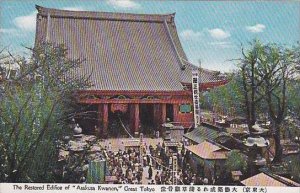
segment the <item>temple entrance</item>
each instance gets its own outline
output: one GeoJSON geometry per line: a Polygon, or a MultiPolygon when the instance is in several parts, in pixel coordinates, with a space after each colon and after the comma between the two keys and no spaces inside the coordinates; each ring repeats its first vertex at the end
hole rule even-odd
{"type": "Polygon", "coordinates": [[[98,106],[96,105],[82,105],[81,104],[79,113],[75,116],[75,122],[79,124],[79,126],[83,129],[83,133],[88,135],[90,134],[95,135],[95,126],[99,125],[98,124],[98,106]]]}
{"type": "Polygon", "coordinates": [[[167,104],[166,107],[166,116],[169,120],[171,122],[175,121],[174,120],[173,108],[173,104],[167,104]]]}
{"type": "Polygon", "coordinates": [[[111,104],[109,105],[108,118],[108,137],[130,137],[129,121],[130,119],[128,107],[128,104],[111,104]]]}
{"type": "MultiPolygon", "coordinates": [[[[114,138],[125,137],[130,137],[127,132],[130,132],[129,126],[129,122],[130,118],[129,119],[129,114],[127,111],[117,110],[113,111],[113,112],[110,110],[108,116],[109,121],[108,122],[108,137],[114,138]],[[127,131],[125,129],[126,127],[127,131]]],[[[112,105],[110,105],[110,109],[114,109],[113,108],[112,105]]]]}
{"type": "Polygon", "coordinates": [[[140,132],[144,134],[145,135],[153,135],[155,130],[154,115],[154,105],[152,104],[140,104],[139,115],[140,113],[140,132]]]}

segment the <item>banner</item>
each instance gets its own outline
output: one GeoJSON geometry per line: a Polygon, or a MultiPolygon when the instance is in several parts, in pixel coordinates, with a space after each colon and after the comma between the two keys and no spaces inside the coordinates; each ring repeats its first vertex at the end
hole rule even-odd
{"type": "Polygon", "coordinates": [[[200,121],[200,112],[199,95],[199,73],[198,69],[192,71],[192,85],[193,97],[194,113],[194,121],[195,127],[197,127],[201,124],[200,121]]]}

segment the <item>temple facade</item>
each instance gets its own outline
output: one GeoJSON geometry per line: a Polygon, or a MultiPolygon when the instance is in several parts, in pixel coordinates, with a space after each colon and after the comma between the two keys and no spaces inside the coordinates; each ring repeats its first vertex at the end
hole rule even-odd
{"type": "Polygon", "coordinates": [[[87,108],[89,112],[94,112],[91,119],[81,117],[77,119],[84,130],[93,130],[94,125],[99,136],[105,138],[119,132],[114,127],[113,123],[120,120],[132,135],[142,132],[146,133],[152,130],[159,130],[162,124],[168,121],[181,125],[186,128],[193,127],[193,102],[191,84],[192,86],[192,70],[199,69],[200,90],[203,90],[225,84],[226,80],[219,77],[216,72],[198,68],[189,62],[183,49],[178,36],[175,23],[175,14],[138,14],[59,10],[36,6],[38,12],[36,30],[36,44],[46,41],[57,44],[64,44],[68,50],[68,56],[73,59],[83,59],[83,65],[74,72],[79,76],[88,75],[92,84],[90,88],[79,91],[78,103],[87,108]]]}

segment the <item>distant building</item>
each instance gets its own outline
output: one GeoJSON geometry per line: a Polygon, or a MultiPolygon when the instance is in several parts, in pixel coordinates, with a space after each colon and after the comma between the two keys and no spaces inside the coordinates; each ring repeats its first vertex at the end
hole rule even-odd
{"type": "Polygon", "coordinates": [[[187,145],[186,150],[191,153],[190,158],[190,163],[194,170],[194,171],[200,175],[205,176],[210,180],[214,178],[215,179],[221,175],[224,171],[224,165],[229,153],[231,150],[221,145],[214,142],[205,140],[199,144],[195,145],[188,146],[187,145]]]}
{"type": "MultiPolygon", "coordinates": [[[[89,89],[79,91],[80,95],[78,102],[83,105],[87,105],[90,111],[95,111],[92,119],[84,122],[84,116],[79,122],[85,130],[99,127],[98,133],[102,137],[107,137],[109,133],[114,134],[112,124],[121,118],[129,128],[131,135],[141,132],[151,133],[153,129],[159,129],[168,117],[171,122],[178,122],[185,127],[189,127],[193,120],[192,107],[193,103],[191,86],[192,76],[192,69],[198,68],[189,62],[179,40],[174,19],[176,14],[137,14],[58,10],[36,6],[38,12],[36,30],[36,44],[47,41],[57,44],[64,44],[67,48],[69,57],[75,59],[83,59],[83,66],[76,71],[76,75],[89,75],[92,85],[89,89]]],[[[201,90],[225,84],[226,80],[218,76],[216,72],[202,69],[198,69],[201,73],[201,90]]]]}
{"type": "Polygon", "coordinates": [[[212,126],[205,125],[201,125],[200,127],[194,129],[190,132],[184,134],[183,136],[188,142],[188,144],[192,144],[194,145],[199,144],[203,142],[208,139],[209,140],[215,141],[218,137],[221,132],[212,126]]]}
{"type": "Polygon", "coordinates": [[[261,172],[261,173],[258,174],[244,180],[240,182],[246,186],[264,186],[262,187],[269,186],[278,186],[282,187],[293,186],[300,187],[300,184],[297,183],[287,178],[277,175],[273,174],[269,174],[261,172]]]}

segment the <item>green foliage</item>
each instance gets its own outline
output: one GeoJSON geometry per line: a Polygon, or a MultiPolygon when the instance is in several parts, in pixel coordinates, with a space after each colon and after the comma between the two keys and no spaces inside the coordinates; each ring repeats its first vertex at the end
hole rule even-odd
{"type": "Polygon", "coordinates": [[[300,79],[296,79],[298,80],[291,80],[288,85],[288,109],[292,112],[297,115],[300,120],[300,113],[299,115],[300,109],[300,79]]]}
{"type": "Polygon", "coordinates": [[[48,43],[44,43],[32,50],[32,57],[28,62],[24,59],[19,60],[13,58],[14,62],[20,65],[20,69],[18,74],[8,80],[4,80],[1,84],[3,90],[1,91],[0,116],[0,162],[1,160],[0,179],[1,182],[49,182],[54,181],[53,172],[56,166],[56,162],[58,155],[57,143],[64,132],[68,132],[67,122],[68,118],[72,117],[74,110],[72,107],[75,101],[73,95],[75,90],[85,87],[87,84],[85,77],[73,77],[68,74],[80,65],[80,60],[68,60],[66,49],[61,45],[55,46],[48,43]]]}
{"type": "Polygon", "coordinates": [[[292,155],[294,156],[290,156],[289,161],[289,168],[291,173],[289,174],[291,175],[293,180],[297,182],[300,182],[300,165],[299,158],[300,158],[298,154],[298,156],[296,155],[292,155]]]}
{"type": "Polygon", "coordinates": [[[229,83],[225,85],[213,89],[208,92],[204,92],[200,100],[202,108],[212,110],[214,109],[225,114],[237,116],[238,115],[247,116],[247,100],[250,106],[251,99],[250,92],[252,88],[251,84],[251,67],[250,63],[254,61],[253,81],[254,105],[255,115],[259,118],[263,117],[259,115],[265,115],[269,113],[266,95],[268,92],[272,92],[271,100],[275,111],[279,105],[275,105],[277,100],[276,97],[281,97],[282,89],[282,70],[286,70],[283,78],[287,80],[286,84],[287,86],[287,98],[286,100],[288,109],[296,113],[300,111],[300,95],[299,91],[300,86],[299,75],[300,57],[300,48],[299,44],[291,48],[284,47],[274,44],[262,44],[259,40],[254,40],[250,45],[248,50],[243,50],[244,58],[240,60],[237,65],[240,69],[228,75],[229,83]],[[244,65],[246,75],[245,80],[246,88],[243,87],[242,71],[241,69],[244,65]],[[272,87],[268,90],[266,82],[268,80],[272,87]]]}
{"type": "Polygon", "coordinates": [[[245,172],[247,169],[247,160],[245,156],[238,150],[232,150],[229,154],[227,159],[225,163],[225,167],[227,172],[236,171],[241,170],[239,171],[245,172]]]}
{"type": "Polygon", "coordinates": [[[240,78],[238,74],[233,73],[229,75],[228,79],[231,80],[226,85],[215,88],[209,91],[202,94],[203,95],[200,100],[202,107],[202,108],[210,110],[215,110],[218,112],[229,115],[234,116],[240,115],[238,116],[240,116],[244,114],[244,108],[242,104],[243,98],[241,91],[240,78]]]}

